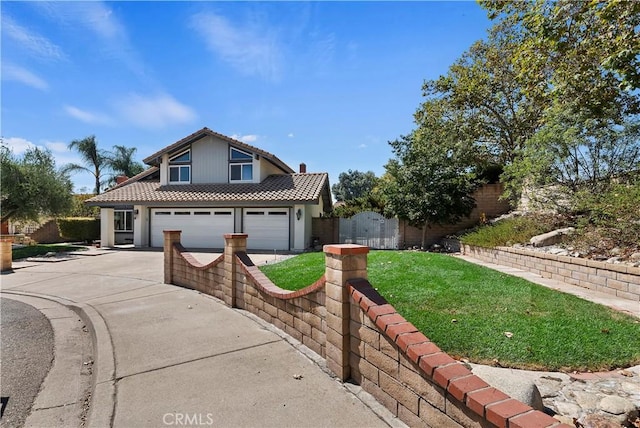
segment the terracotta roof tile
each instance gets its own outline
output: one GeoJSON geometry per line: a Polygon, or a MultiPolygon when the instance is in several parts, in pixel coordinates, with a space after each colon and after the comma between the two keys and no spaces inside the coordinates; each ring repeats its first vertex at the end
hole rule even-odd
{"type": "Polygon", "coordinates": [[[161,185],[156,181],[139,181],[117,187],[86,201],[87,205],[105,206],[138,203],[143,204],[151,204],[155,203],[198,204],[236,204],[246,202],[254,205],[261,202],[268,203],[295,203],[314,202],[321,197],[326,198],[328,193],[328,174],[323,173],[271,175],[261,183],[211,184],[161,185]]]}

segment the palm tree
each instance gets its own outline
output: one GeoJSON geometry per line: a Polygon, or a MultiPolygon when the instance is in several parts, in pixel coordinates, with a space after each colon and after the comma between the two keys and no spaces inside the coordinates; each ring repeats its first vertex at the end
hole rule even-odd
{"type": "Polygon", "coordinates": [[[99,194],[101,185],[103,184],[102,180],[103,170],[108,167],[106,152],[97,148],[96,136],[92,135],[80,140],[74,140],[68,145],[68,149],[77,151],[86,166],[74,163],[66,165],[64,169],[65,172],[72,172],[83,171],[88,172],[94,176],[95,180],[94,194],[99,194]]]}
{"type": "Polygon", "coordinates": [[[113,172],[113,174],[109,181],[111,183],[115,182],[115,178],[120,175],[124,175],[128,177],[132,177],[144,171],[144,167],[141,163],[134,160],[133,157],[137,149],[134,147],[130,148],[119,145],[115,145],[112,152],[108,155],[107,164],[113,172]]]}

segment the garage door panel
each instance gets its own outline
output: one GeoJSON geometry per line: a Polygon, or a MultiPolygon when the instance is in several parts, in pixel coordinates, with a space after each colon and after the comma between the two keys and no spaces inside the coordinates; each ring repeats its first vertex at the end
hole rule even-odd
{"type": "Polygon", "coordinates": [[[234,222],[233,209],[197,208],[199,209],[151,209],[151,245],[157,247],[163,245],[163,230],[182,230],[181,242],[184,247],[191,248],[224,248],[224,234],[234,232],[234,222]]]}
{"type": "Polygon", "coordinates": [[[266,208],[262,209],[245,209],[243,212],[243,225],[244,233],[248,234],[247,245],[248,249],[263,250],[289,250],[289,209],[285,208],[279,208],[273,209],[266,208]]]}

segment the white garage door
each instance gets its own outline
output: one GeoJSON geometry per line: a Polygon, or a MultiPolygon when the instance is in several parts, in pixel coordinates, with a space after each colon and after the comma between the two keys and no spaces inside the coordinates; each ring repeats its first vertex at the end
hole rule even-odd
{"type": "Polygon", "coordinates": [[[289,250],[289,208],[252,208],[243,210],[243,225],[244,233],[248,234],[247,243],[247,248],[253,250],[289,250]]]}
{"type": "Polygon", "coordinates": [[[181,244],[187,248],[224,248],[224,234],[234,232],[234,220],[233,209],[204,208],[192,209],[169,209],[160,208],[151,210],[151,247],[163,247],[163,230],[181,230],[181,244]]]}

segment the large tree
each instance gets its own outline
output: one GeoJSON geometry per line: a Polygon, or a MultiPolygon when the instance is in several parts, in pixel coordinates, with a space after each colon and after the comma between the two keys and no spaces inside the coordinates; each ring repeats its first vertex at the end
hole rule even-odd
{"type": "Polygon", "coordinates": [[[373,171],[364,172],[348,170],[349,171],[340,173],[338,182],[332,186],[332,191],[337,201],[348,201],[357,199],[368,196],[376,186],[378,179],[373,171]]]}
{"type": "Polygon", "coordinates": [[[112,176],[110,179],[110,183],[115,182],[115,177],[122,175],[126,176],[130,178],[144,171],[144,167],[143,164],[134,160],[134,156],[137,149],[134,147],[129,148],[121,145],[114,145],[113,151],[106,155],[108,165],[112,172],[112,176]]]}
{"type": "Polygon", "coordinates": [[[521,41],[510,58],[528,95],[569,103],[582,111],[588,110],[593,119],[616,113],[615,118],[619,124],[624,120],[624,115],[638,112],[638,97],[631,90],[640,88],[640,2],[632,1],[535,0],[531,1],[498,0],[481,0],[480,4],[488,10],[489,17],[499,22],[499,26],[510,28],[518,32],[521,41]]]}
{"type": "Polygon", "coordinates": [[[72,192],[73,186],[67,174],[56,167],[54,159],[49,151],[38,148],[30,148],[20,157],[15,156],[9,148],[4,145],[0,144],[0,166],[2,190],[0,199],[1,217],[2,222],[12,219],[37,220],[42,215],[57,215],[65,213],[72,206],[72,192]]]}
{"type": "Polygon", "coordinates": [[[65,172],[72,172],[82,171],[90,173],[95,179],[94,193],[99,195],[101,187],[104,183],[104,175],[105,171],[108,167],[108,155],[105,151],[98,148],[97,142],[95,136],[91,135],[82,139],[70,141],[68,149],[77,151],[83,161],[84,165],[73,163],[65,166],[65,172]]]}
{"type": "Polygon", "coordinates": [[[385,166],[386,172],[382,178],[380,186],[385,204],[385,213],[406,220],[412,225],[422,230],[422,248],[425,246],[427,229],[433,224],[443,224],[454,223],[470,214],[475,205],[472,193],[477,184],[473,173],[472,158],[459,132],[458,122],[446,116],[447,108],[437,109],[438,101],[430,101],[431,112],[410,135],[401,137],[397,140],[390,142],[395,158],[390,160],[385,166]]]}
{"type": "Polygon", "coordinates": [[[538,100],[526,96],[519,83],[517,73],[510,61],[510,57],[517,48],[519,41],[519,34],[506,26],[492,28],[487,39],[475,42],[449,69],[447,73],[435,80],[426,81],[423,86],[423,94],[426,99],[414,116],[419,127],[432,116],[440,117],[444,107],[446,115],[457,120],[459,139],[467,143],[469,151],[474,153],[477,158],[502,164],[508,164],[517,159],[528,138],[532,136],[539,125],[539,121],[544,107],[538,100]]]}

